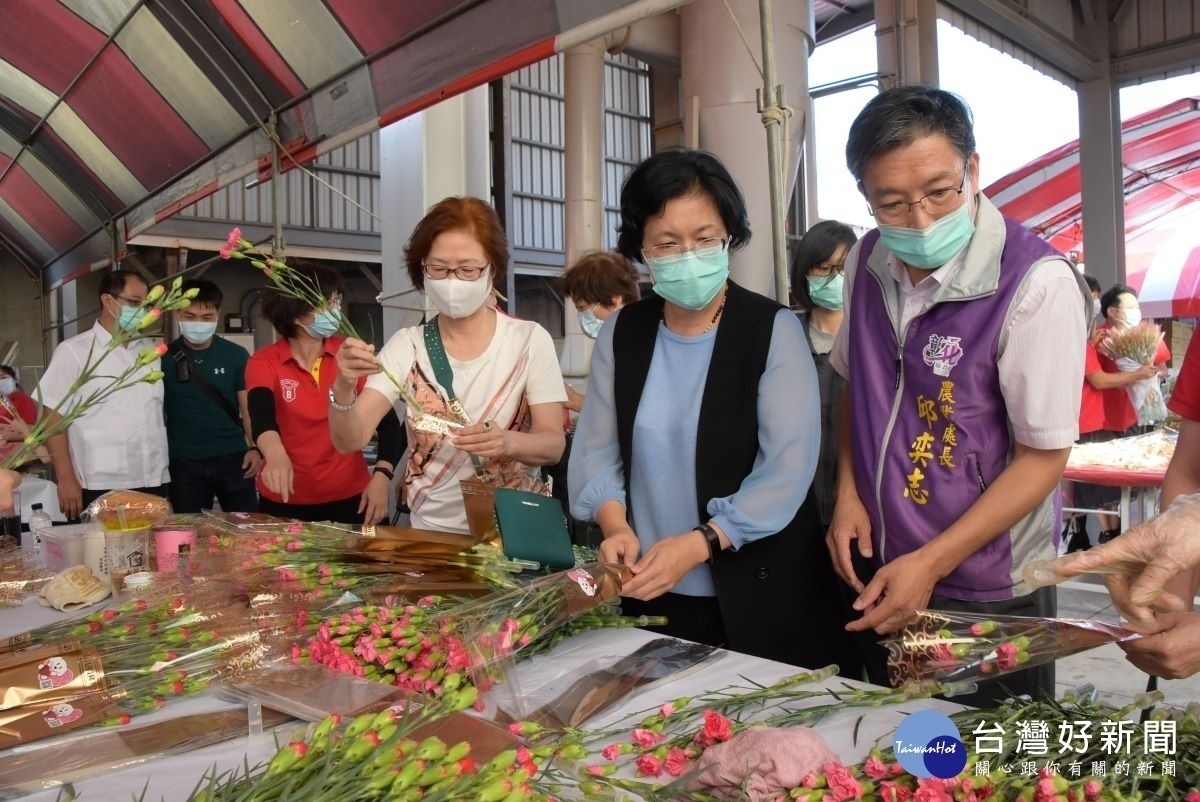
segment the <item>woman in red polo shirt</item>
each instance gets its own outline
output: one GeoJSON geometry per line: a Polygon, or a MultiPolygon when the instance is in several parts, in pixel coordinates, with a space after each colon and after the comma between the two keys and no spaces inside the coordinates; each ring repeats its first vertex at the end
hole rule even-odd
{"type": "Polygon", "coordinates": [[[265,460],[257,479],[260,512],[306,521],[375,524],[388,513],[388,486],[401,449],[399,422],[394,413],[383,417],[379,425],[379,459],[370,473],[361,450],[343,454],[334,449],[328,423],[329,392],[338,373],[335,355],[344,338],[335,336],[339,322],[341,298],[341,277],[336,271],[317,264],[292,264],[294,268],[318,286],[329,300],[329,309],[320,311],[268,288],[263,290],[263,312],[282,339],[254,353],[246,365],[246,383],[253,437],[265,460]]]}
{"type": "Polygon", "coordinates": [[[37,421],[37,405],[30,396],[20,389],[16,379],[16,374],[13,368],[7,365],[0,365],[0,458],[16,450],[17,444],[24,440],[31,426],[37,421]]]}

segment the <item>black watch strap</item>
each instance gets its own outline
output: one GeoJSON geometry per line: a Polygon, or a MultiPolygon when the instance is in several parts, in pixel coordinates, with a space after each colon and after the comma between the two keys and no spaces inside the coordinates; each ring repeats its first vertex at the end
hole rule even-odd
{"type": "Polygon", "coordinates": [[[701,532],[705,537],[708,546],[709,554],[707,561],[711,565],[722,549],[718,532],[710,523],[702,523],[694,528],[701,532]]]}

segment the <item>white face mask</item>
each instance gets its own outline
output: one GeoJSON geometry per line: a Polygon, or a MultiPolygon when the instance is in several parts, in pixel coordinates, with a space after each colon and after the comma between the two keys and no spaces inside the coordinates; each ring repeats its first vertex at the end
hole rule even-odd
{"type": "Polygon", "coordinates": [[[15,391],[16,387],[15,379],[7,376],[0,378],[0,395],[9,396],[15,391]]]}
{"type": "Polygon", "coordinates": [[[1135,327],[1139,325],[1142,319],[1142,316],[1140,308],[1124,309],[1122,312],[1124,323],[1129,327],[1135,327]]]}
{"type": "Polygon", "coordinates": [[[424,291],[427,297],[440,314],[453,319],[466,318],[478,311],[490,296],[492,291],[491,269],[488,269],[476,280],[468,281],[449,276],[443,279],[425,278],[424,291]]]}

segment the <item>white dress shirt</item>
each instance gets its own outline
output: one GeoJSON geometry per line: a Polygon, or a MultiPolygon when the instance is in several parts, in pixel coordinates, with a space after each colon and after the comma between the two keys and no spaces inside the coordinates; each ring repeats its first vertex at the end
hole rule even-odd
{"type": "MultiPolygon", "coordinates": [[[[169,481],[166,432],[163,415],[163,386],[161,380],[153,383],[138,382],[109,396],[85,412],[70,425],[68,434],[72,463],[81,484],[85,489],[104,490],[159,486],[169,481]]],[[[149,339],[139,339],[108,352],[91,380],[76,392],[71,392],[72,385],[80,376],[91,355],[93,361],[99,358],[111,342],[111,335],[97,322],[90,330],[65,341],[57,347],[38,387],[43,405],[65,415],[91,393],[111,385],[112,379],[134,365],[141,350],[156,343],[149,339]]],[[[158,368],[160,361],[156,358],[134,375],[143,376],[158,368]]]]}

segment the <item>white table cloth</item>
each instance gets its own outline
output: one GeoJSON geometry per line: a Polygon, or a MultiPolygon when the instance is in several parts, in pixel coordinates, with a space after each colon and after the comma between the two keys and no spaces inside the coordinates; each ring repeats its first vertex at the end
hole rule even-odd
{"type": "MultiPolygon", "coordinates": [[[[220,771],[239,768],[247,759],[251,765],[269,759],[277,748],[270,732],[254,744],[246,737],[179,756],[131,764],[107,774],[72,783],[84,800],[127,800],[138,796],[146,785],[145,800],[184,800],[206,772],[216,765],[220,771]]],[[[643,687],[623,700],[622,704],[587,723],[590,729],[607,729],[633,713],[640,715],[666,701],[735,685],[745,686],[749,680],[767,685],[799,670],[794,667],[733,652],[720,651],[699,666],[643,687]]],[[[630,653],[658,635],[637,628],[592,631],[567,639],[549,654],[520,665],[518,679],[522,692],[541,688],[565,673],[591,670],[597,660],[610,660],[630,653]]],[[[844,763],[860,760],[878,740],[885,746],[904,715],[927,708],[951,713],[961,707],[937,700],[923,699],[882,708],[849,708],[839,711],[814,726],[844,763]],[[853,734],[858,725],[857,742],[853,734]]],[[[0,608],[0,638],[67,617],[62,613],[40,607],[31,598],[20,608],[0,608]]],[[[211,695],[171,703],[162,710],[135,720],[146,724],[186,714],[227,709],[230,705],[211,695]]],[[[53,802],[59,790],[50,788],[24,797],[39,802],[53,802]]],[[[304,724],[290,724],[278,728],[280,742],[291,740],[288,734],[304,724]]],[[[825,687],[840,688],[845,680],[835,677],[824,682],[825,687]]],[[[48,740],[16,749],[32,750],[48,740]]],[[[869,687],[862,683],[849,683],[858,687],[869,687]]],[[[0,752],[1,763],[6,753],[0,752]]]]}
{"type": "Polygon", "coordinates": [[[62,513],[59,506],[57,494],[57,487],[55,483],[40,477],[25,474],[18,489],[21,497],[22,521],[28,524],[32,511],[32,505],[38,502],[55,523],[66,523],[67,519],[62,513]]]}

